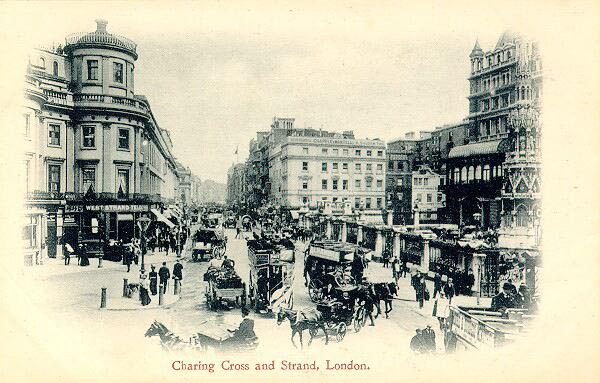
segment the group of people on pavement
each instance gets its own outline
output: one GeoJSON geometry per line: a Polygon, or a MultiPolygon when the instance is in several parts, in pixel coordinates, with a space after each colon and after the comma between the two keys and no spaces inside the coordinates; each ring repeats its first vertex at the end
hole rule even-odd
{"type": "Polygon", "coordinates": [[[416,329],[416,334],[412,338],[410,342],[410,347],[414,352],[418,354],[422,354],[435,353],[436,349],[436,342],[435,333],[431,326],[427,325],[426,329],[416,329]]]}
{"type": "Polygon", "coordinates": [[[187,226],[182,226],[181,229],[177,228],[172,229],[162,228],[157,228],[153,233],[149,234],[148,241],[148,246],[153,252],[157,249],[160,251],[165,251],[168,256],[169,250],[173,253],[179,253],[184,246],[190,234],[191,229],[187,226]]]}
{"type": "Polygon", "coordinates": [[[525,284],[521,284],[517,290],[516,286],[513,283],[512,279],[508,279],[502,286],[501,292],[492,298],[491,305],[492,309],[505,313],[507,309],[515,308],[518,309],[536,310],[536,303],[525,284]]]}
{"type": "Polygon", "coordinates": [[[79,244],[76,251],[70,243],[65,241],[63,254],[64,254],[64,265],[70,265],[71,257],[76,255],[77,259],[77,265],[82,266],[89,266],[90,262],[89,263],[89,258],[87,252],[87,248],[86,244],[79,244]]]}
{"type": "Polygon", "coordinates": [[[140,284],[142,305],[148,305],[151,301],[150,295],[154,296],[158,293],[158,289],[162,288],[162,292],[166,292],[168,286],[168,282],[171,277],[175,280],[175,283],[181,283],[183,276],[183,266],[179,260],[176,260],[176,262],[173,266],[173,270],[172,275],[165,261],[162,264],[157,273],[155,265],[151,265],[151,271],[146,275],[144,271],[140,275],[140,284]]]}

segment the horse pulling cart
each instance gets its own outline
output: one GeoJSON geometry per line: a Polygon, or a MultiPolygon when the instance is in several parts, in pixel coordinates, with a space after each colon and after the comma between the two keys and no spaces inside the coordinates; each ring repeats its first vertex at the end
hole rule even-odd
{"type": "Polygon", "coordinates": [[[359,332],[365,324],[366,320],[366,311],[363,305],[358,302],[357,287],[353,286],[344,286],[335,288],[336,292],[336,298],[330,300],[317,303],[317,309],[321,314],[325,330],[334,334],[337,341],[339,342],[343,340],[349,328],[354,328],[354,332],[359,332]]]}
{"type": "Polygon", "coordinates": [[[225,254],[226,248],[226,237],[221,229],[207,228],[202,228],[197,230],[193,237],[192,260],[195,261],[203,260],[207,257],[213,257],[219,259],[225,254]]]}
{"type": "Polygon", "coordinates": [[[204,275],[204,280],[206,283],[205,297],[208,308],[216,310],[220,307],[230,307],[234,305],[244,306],[246,302],[246,287],[234,270],[226,268],[217,268],[211,266],[204,275]]]}
{"type": "Polygon", "coordinates": [[[290,241],[272,241],[261,239],[259,240],[250,240],[247,242],[249,263],[250,268],[249,277],[249,293],[250,305],[253,306],[256,312],[272,311],[274,307],[282,307],[290,309],[293,307],[293,294],[292,289],[294,274],[294,244],[290,241]]]}
{"type": "Polygon", "coordinates": [[[243,338],[235,335],[236,326],[228,326],[218,320],[212,319],[200,323],[200,331],[195,334],[191,339],[190,343],[195,347],[205,352],[209,348],[219,352],[237,352],[254,350],[258,345],[258,340],[256,337],[250,338],[243,338]]]}

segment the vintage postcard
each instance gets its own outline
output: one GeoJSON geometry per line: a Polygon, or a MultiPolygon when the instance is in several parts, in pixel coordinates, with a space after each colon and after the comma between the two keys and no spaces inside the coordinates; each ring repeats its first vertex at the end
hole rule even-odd
{"type": "Polygon", "coordinates": [[[5,3],[0,6],[3,85],[3,230],[2,331],[3,381],[75,382],[242,381],[528,381],[597,381],[598,243],[597,143],[598,129],[598,7],[591,2],[394,3],[390,2],[197,2],[51,2],[5,3]]]}

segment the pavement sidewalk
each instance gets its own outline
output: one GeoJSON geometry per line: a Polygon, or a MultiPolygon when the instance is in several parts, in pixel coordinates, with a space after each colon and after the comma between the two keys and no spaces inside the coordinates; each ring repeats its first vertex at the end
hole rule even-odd
{"type": "MultiPolygon", "coordinates": [[[[42,279],[62,275],[77,273],[99,272],[108,270],[119,271],[126,270],[126,266],[120,260],[119,262],[104,260],[102,262],[102,267],[98,267],[99,263],[99,258],[89,258],[90,262],[89,266],[81,266],[77,265],[77,257],[71,257],[70,264],[65,266],[63,258],[52,258],[46,259],[43,265],[32,267],[26,267],[22,269],[23,275],[36,279],[42,279]]],[[[170,266],[176,262],[177,258],[176,254],[171,252],[167,256],[165,251],[159,251],[153,252],[149,251],[145,256],[145,261],[146,269],[150,271],[150,265],[155,265],[157,269],[161,266],[162,262],[166,262],[170,266]]],[[[133,263],[130,268],[130,274],[135,275],[139,275],[139,269],[141,265],[141,259],[137,266],[133,263]]],[[[182,261],[186,259],[187,251],[184,250],[179,259],[182,261]]]]}
{"type": "MultiPolygon", "coordinates": [[[[424,302],[423,308],[419,308],[416,299],[415,292],[410,283],[410,274],[407,273],[406,277],[399,278],[398,299],[403,301],[414,302],[415,307],[413,311],[423,316],[431,316],[435,300],[433,299],[434,285],[433,280],[426,280],[426,284],[431,296],[430,300],[424,302]]],[[[370,280],[378,282],[392,281],[392,268],[384,268],[382,263],[374,262],[370,262],[369,267],[365,270],[365,274],[370,280]]],[[[477,297],[473,296],[468,296],[460,295],[452,298],[451,304],[457,306],[473,306],[490,307],[491,302],[491,298],[487,298],[483,297],[479,298],[479,305],[477,297]]]]}

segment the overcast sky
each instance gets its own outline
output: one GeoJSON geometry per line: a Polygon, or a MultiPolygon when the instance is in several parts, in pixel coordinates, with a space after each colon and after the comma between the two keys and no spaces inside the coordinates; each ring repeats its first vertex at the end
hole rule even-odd
{"type": "MultiPolygon", "coordinates": [[[[57,9],[54,23],[46,24],[38,37],[41,43],[62,42],[67,33],[95,30],[94,18],[100,17],[108,19],[108,32],[127,36],[138,44],[135,92],[147,96],[160,126],[171,131],[176,157],[202,178],[225,182],[227,169],[236,159],[234,153],[238,145],[240,162],[248,156],[248,143],[257,130],[268,130],[273,116],[294,117],[298,127],[322,128],[335,131],[354,130],[356,136],[389,140],[414,130],[431,130],[440,125],[459,121],[467,115],[469,55],[477,36],[484,50],[491,49],[507,25],[499,20],[488,21],[486,25],[465,25],[464,16],[437,11],[415,13],[409,9],[323,8],[311,11],[291,9],[231,9],[212,7],[189,9],[165,6],[151,14],[136,8],[125,10],[108,7],[70,17],[57,9]]],[[[43,16],[31,11],[31,21],[44,23],[43,16]]]]}

